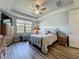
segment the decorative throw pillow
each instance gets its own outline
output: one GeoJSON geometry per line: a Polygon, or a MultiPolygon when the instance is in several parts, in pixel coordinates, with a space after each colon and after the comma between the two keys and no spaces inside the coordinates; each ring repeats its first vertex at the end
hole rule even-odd
{"type": "Polygon", "coordinates": [[[53,33],[51,31],[47,31],[46,35],[51,34],[53,33]]]}

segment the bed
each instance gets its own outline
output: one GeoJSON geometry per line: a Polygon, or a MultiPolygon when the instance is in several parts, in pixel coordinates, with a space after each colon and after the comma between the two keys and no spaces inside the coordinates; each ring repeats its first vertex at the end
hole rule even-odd
{"type": "Polygon", "coordinates": [[[29,38],[30,43],[35,45],[39,47],[40,49],[41,47],[41,51],[45,54],[47,54],[48,50],[47,46],[48,48],[48,46],[53,44],[57,39],[57,38],[56,34],[52,33],[53,34],[31,34],[30,36],[30,40],[29,38]]]}

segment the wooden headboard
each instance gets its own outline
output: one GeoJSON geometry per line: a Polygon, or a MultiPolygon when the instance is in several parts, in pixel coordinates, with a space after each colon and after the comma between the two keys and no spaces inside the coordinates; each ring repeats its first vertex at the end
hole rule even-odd
{"type": "Polygon", "coordinates": [[[61,31],[57,31],[57,36],[59,36],[65,38],[66,36],[66,34],[65,33],[61,31]]]}
{"type": "Polygon", "coordinates": [[[57,31],[57,42],[66,46],[69,46],[69,40],[68,35],[67,37],[65,33],[61,31],[57,31]]]}

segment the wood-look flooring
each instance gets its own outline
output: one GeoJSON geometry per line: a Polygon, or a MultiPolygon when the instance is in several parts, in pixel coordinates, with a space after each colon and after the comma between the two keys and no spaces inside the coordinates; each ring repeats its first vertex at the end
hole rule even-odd
{"type": "Polygon", "coordinates": [[[14,44],[8,47],[5,52],[5,59],[49,59],[45,56],[38,50],[32,46],[28,44],[30,43],[26,42],[20,42],[15,44],[14,44]]]}
{"type": "Polygon", "coordinates": [[[45,55],[49,58],[47,59],[79,59],[79,49],[67,47],[59,44],[55,44],[53,45],[49,47],[48,46],[49,51],[47,55],[45,55]]]}
{"type": "Polygon", "coordinates": [[[39,50],[34,47],[28,44],[30,43],[27,42],[19,42],[21,43],[17,43],[9,46],[5,51],[6,51],[5,54],[5,59],[79,59],[79,49],[72,48],[66,47],[62,45],[58,44],[50,45],[52,46],[48,47],[49,50],[47,55],[43,55],[39,50]]]}

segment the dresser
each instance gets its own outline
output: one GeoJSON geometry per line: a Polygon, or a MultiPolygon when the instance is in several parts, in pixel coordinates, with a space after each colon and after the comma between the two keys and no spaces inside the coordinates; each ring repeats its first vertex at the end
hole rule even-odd
{"type": "Polygon", "coordinates": [[[3,35],[14,35],[14,26],[5,24],[1,24],[0,27],[0,33],[3,35]]]}
{"type": "Polygon", "coordinates": [[[1,24],[0,27],[0,32],[2,35],[6,35],[6,24],[1,24]]]}
{"type": "Polygon", "coordinates": [[[7,24],[2,24],[1,27],[1,34],[6,35],[6,30],[7,32],[6,25],[7,24]]]}

